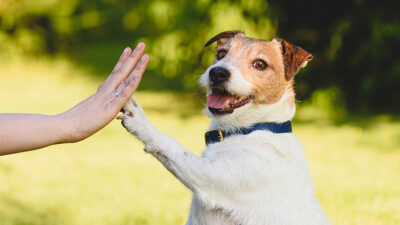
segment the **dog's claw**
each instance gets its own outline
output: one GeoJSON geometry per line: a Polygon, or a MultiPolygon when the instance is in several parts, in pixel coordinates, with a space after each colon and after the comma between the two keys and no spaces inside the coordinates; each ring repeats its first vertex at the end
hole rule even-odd
{"type": "Polygon", "coordinates": [[[133,117],[134,116],[132,112],[130,111],[129,111],[125,114],[129,117],[133,117]]]}
{"type": "Polygon", "coordinates": [[[119,116],[115,119],[119,120],[123,120],[124,118],[124,116],[122,115],[120,116],[119,116]]]}

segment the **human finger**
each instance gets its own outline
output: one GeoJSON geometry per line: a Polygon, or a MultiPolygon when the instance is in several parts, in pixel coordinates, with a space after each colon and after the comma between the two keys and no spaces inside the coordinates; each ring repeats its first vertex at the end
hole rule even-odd
{"type": "Polygon", "coordinates": [[[105,87],[103,88],[107,91],[114,90],[130,73],[135,67],[139,60],[142,56],[144,53],[145,48],[145,44],[142,42],[140,42],[133,52],[130,53],[117,71],[112,72],[105,82],[105,87]]]}
{"type": "Polygon", "coordinates": [[[104,89],[110,81],[114,79],[114,75],[115,77],[125,61],[129,56],[132,52],[131,48],[130,47],[126,47],[122,53],[117,63],[110,74],[107,78],[104,84],[100,84],[97,90],[97,93],[101,93],[104,92],[104,89]]]}
{"type": "Polygon", "coordinates": [[[118,99],[122,107],[127,102],[136,90],[141,80],[143,74],[147,67],[149,61],[149,57],[146,53],[145,55],[143,55],[141,59],[135,68],[125,80],[118,86],[116,90],[120,95],[118,99]]]}
{"type": "Polygon", "coordinates": [[[117,72],[122,66],[125,61],[131,53],[132,51],[130,47],[126,47],[120,57],[117,63],[114,68],[113,67],[112,73],[115,72],[117,72]]]}

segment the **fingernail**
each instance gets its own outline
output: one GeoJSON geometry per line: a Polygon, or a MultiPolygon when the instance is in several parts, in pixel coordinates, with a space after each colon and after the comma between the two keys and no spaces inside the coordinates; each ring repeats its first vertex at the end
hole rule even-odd
{"type": "Polygon", "coordinates": [[[130,49],[129,47],[126,47],[123,52],[123,55],[127,54],[130,49]]]}
{"type": "Polygon", "coordinates": [[[145,53],[140,59],[139,64],[141,65],[145,63],[148,57],[147,53],[146,55],[145,53]]]}
{"type": "Polygon", "coordinates": [[[144,45],[144,43],[143,42],[139,42],[137,46],[137,49],[142,49],[144,45]]]}

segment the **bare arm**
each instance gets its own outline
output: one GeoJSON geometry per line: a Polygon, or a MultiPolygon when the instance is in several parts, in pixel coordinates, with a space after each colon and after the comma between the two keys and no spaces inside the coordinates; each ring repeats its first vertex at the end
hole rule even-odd
{"type": "Polygon", "coordinates": [[[67,111],[56,115],[20,114],[0,114],[0,155],[10,154],[25,151],[32,150],[59,143],[77,142],[90,136],[105,126],[116,117],[120,110],[126,103],[133,94],[140,82],[141,77],[147,66],[149,60],[149,56],[144,54],[145,47],[144,43],[140,43],[136,49],[132,52],[131,48],[126,48],[122,54],[117,64],[102,86],[101,84],[96,93],[67,111]],[[115,94],[114,90],[118,90],[118,95],[115,94]]]}
{"type": "Polygon", "coordinates": [[[29,114],[0,114],[0,153],[1,155],[14,153],[39,148],[58,143],[67,142],[69,138],[67,136],[71,135],[68,126],[59,115],[52,116],[29,114]]]}

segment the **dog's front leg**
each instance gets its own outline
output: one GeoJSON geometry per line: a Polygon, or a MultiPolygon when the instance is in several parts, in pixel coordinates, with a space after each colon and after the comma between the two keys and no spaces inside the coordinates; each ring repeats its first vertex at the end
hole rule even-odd
{"type": "Polygon", "coordinates": [[[145,115],[139,104],[132,98],[124,108],[124,113],[122,117],[123,121],[123,125],[129,132],[133,134],[145,144],[145,151],[152,154],[155,157],[186,186],[194,192],[202,202],[206,203],[210,207],[215,207],[215,196],[222,196],[225,194],[220,192],[222,191],[226,193],[227,187],[223,190],[220,188],[223,183],[227,182],[224,178],[230,180],[228,163],[224,160],[210,159],[198,156],[189,151],[174,139],[167,135],[161,133],[155,129],[145,115]]]}

